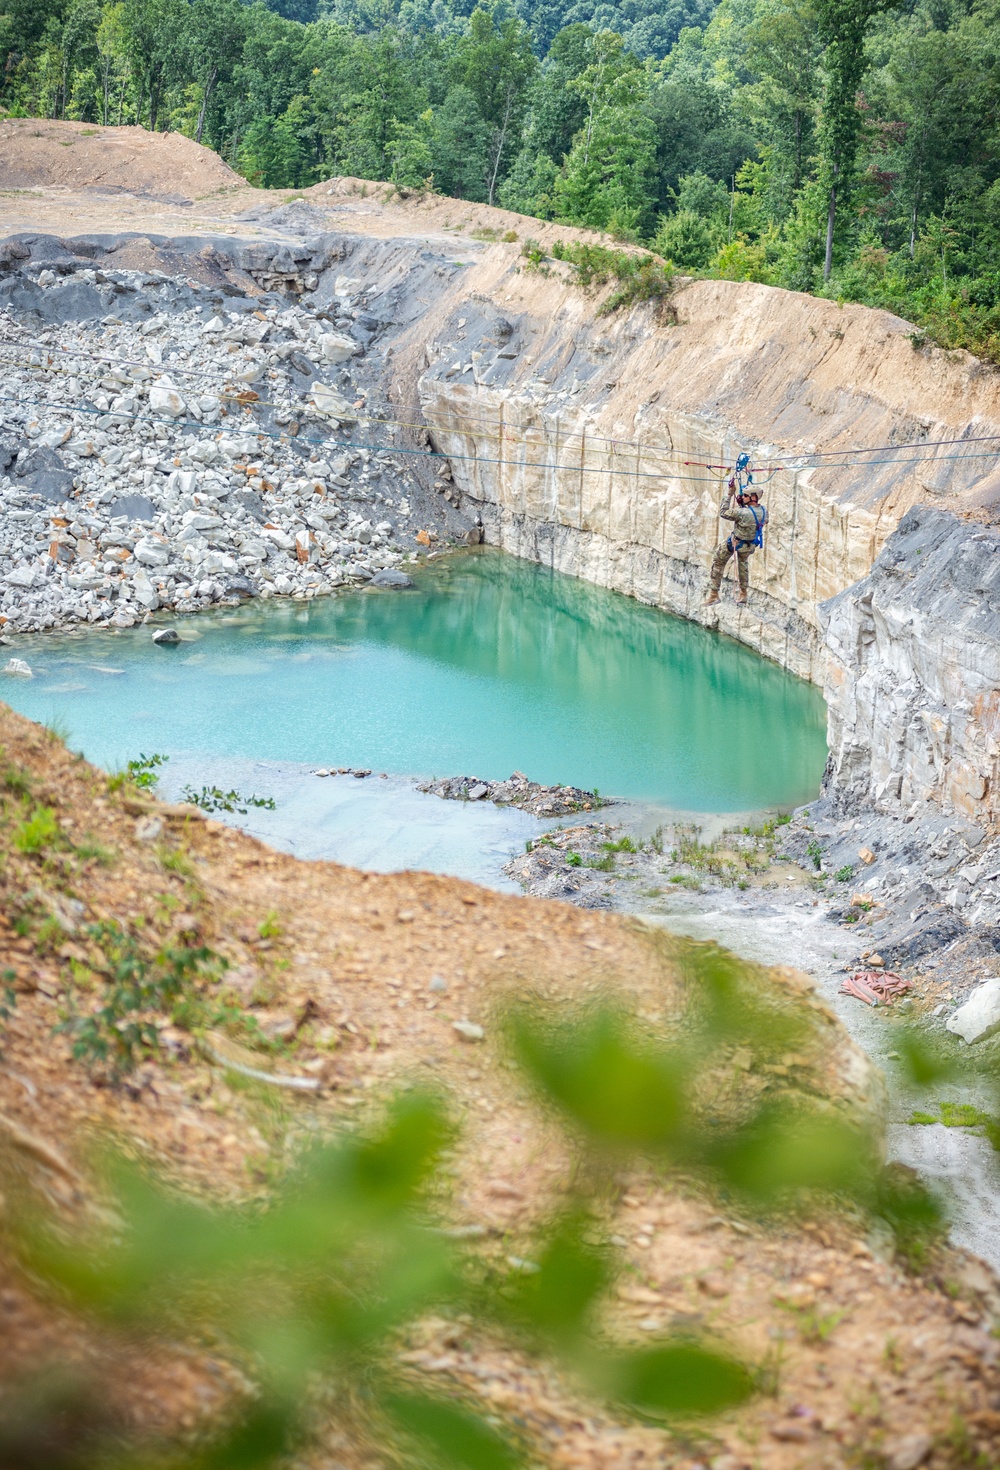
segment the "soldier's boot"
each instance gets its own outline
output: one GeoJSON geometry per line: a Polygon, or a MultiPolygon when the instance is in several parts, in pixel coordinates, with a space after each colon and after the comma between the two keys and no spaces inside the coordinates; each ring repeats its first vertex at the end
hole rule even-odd
{"type": "Polygon", "coordinates": [[[710,575],[709,592],[704,602],[705,606],[712,605],[720,601],[719,594],[723,575],[731,554],[725,543],[716,549],[713,558],[710,575]]]}

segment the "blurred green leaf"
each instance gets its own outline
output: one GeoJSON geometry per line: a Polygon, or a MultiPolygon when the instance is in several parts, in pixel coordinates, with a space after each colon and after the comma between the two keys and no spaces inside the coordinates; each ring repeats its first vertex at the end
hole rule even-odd
{"type": "Polygon", "coordinates": [[[917,1086],[926,1087],[954,1076],[958,1068],[954,1059],[944,1055],[917,1030],[907,1029],[896,1034],[896,1046],[899,1052],[901,1064],[909,1080],[917,1086]]]}
{"type": "Polygon", "coordinates": [[[383,1407],[399,1427],[416,1442],[421,1461],[435,1470],[512,1470],[522,1463],[522,1459],[512,1446],[481,1419],[468,1411],[440,1399],[417,1394],[390,1393],[382,1399],[383,1407]]]}
{"type": "Polygon", "coordinates": [[[610,1361],[606,1371],[607,1387],[614,1397],[639,1409],[671,1415],[702,1414],[716,1412],[741,1402],[753,1392],[754,1380],[747,1368],[736,1359],[707,1349],[694,1342],[672,1342],[624,1355],[610,1361]]]}
{"type": "Polygon", "coordinates": [[[607,1253],[590,1244],[584,1236],[589,1220],[581,1213],[559,1220],[541,1249],[534,1253],[539,1270],[529,1275],[519,1275],[512,1284],[511,1313],[515,1320],[543,1337],[570,1341],[583,1335],[594,1304],[609,1282],[611,1273],[607,1253]]]}
{"type": "Polygon", "coordinates": [[[917,1173],[907,1166],[895,1162],[886,1166],[877,1183],[874,1206],[892,1229],[897,1251],[905,1263],[915,1269],[925,1266],[931,1253],[944,1237],[947,1226],[944,1210],[940,1201],[927,1187],[917,1173]]]}
{"type": "Polygon", "coordinates": [[[517,1055],[523,1067],[543,1092],[578,1124],[584,1127],[594,1140],[610,1146],[664,1149],[677,1141],[685,1115],[687,1068],[681,1055],[635,1039],[623,1017],[607,1010],[550,1028],[523,1012],[515,1019],[514,1036],[517,1055]]]}
{"type": "Polygon", "coordinates": [[[191,1456],[186,1462],[183,1470],[252,1470],[271,1465],[289,1453],[298,1437],[297,1417],[291,1405],[265,1402],[256,1405],[223,1435],[191,1456]]]}
{"type": "Polygon", "coordinates": [[[763,1201],[770,1201],[790,1190],[813,1189],[840,1191],[853,1195],[867,1193],[871,1176],[872,1157],[868,1143],[856,1127],[834,1116],[794,1113],[777,1105],[761,1111],[749,1125],[709,1149],[706,1160],[714,1165],[728,1185],[763,1201]]]}

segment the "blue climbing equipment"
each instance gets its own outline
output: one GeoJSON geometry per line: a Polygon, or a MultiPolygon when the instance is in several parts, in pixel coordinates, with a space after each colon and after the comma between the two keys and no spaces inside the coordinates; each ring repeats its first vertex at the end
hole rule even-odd
{"type": "MultiPolygon", "coordinates": [[[[729,481],[729,491],[743,498],[750,493],[754,486],[753,472],[750,468],[750,456],[744,451],[738,456],[733,473],[729,481]]],[[[732,534],[727,543],[731,552],[735,552],[737,545],[752,544],[755,549],[763,549],[763,532],[766,516],[766,512],[762,506],[757,508],[750,506],[756,524],[756,533],[752,543],[746,542],[732,534]],[[761,514],[758,518],[758,508],[761,514]]]]}

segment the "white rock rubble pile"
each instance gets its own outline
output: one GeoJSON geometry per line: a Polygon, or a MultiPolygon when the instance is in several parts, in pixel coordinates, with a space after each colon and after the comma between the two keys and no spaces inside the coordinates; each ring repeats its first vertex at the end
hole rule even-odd
{"type": "MultiPolygon", "coordinates": [[[[179,312],[158,311],[143,321],[66,322],[53,327],[0,310],[0,357],[6,377],[0,408],[0,633],[39,631],[78,624],[129,627],[161,608],[181,613],[250,596],[311,598],[362,582],[405,559],[417,529],[406,493],[413,485],[407,465],[390,453],[356,447],[362,402],[350,371],[363,349],[350,335],[351,301],[342,295],[340,321],[298,303],[236,312],[196,306],[179,312]]],[[[100,275],[129,293],[156,286],[147,273],[125,271],[100,275]]],[[[83,284],[96,274],[86,269],[75,272],[83,284]]]]}

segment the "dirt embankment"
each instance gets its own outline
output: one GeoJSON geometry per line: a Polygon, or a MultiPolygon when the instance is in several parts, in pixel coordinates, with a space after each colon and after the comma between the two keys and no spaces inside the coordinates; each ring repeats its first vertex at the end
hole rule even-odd
{"type": "MultiPolygon", "coordinates": [[[[497,1007],[513,985],[556,1001],[611,987],[657,1027],[685,1000],[681,950],[616,917],[493,894],[458,881],[417,874],[378,876],[295,860],[195,814],[119,790],[43,730],[0,708],[5,784],[0,965],[12,972],[16,996],[0,1059],[0,1143],[6,1160],[72,1216],[88,1198],[86,1141],[110,1129],[127,1148],[191,1187],[233,1199],[263,1191],[300,1139],[364,1118],[391,1081],[429,1076],[448,1088],[461,1123],[453,1208],[456,1225],[478,1227],[484,1251],[516,1252],[568,1183],[566,1150],[506,1066],[497,1031],[497,1007]],[[115,921],[210,948],[229,960],[223,987],[231,1005],[289,1046],[277,1068],[321,1083],[316,1094],[237,1092],[183,1029],[163,1026],[160,1054],[115,1088],[70,1058],[68,1040],[53,1029],[69,1009],[94,1001],[90,924],[115,921]],[[11,842],[18,818],[44,803],[59,829],[33,852],[11,842]],[[483,1027],[483,1041],[465,1039],[455,1021],[483,1027]]],[[[723,1334],[755,1362],[782,1361],[773,1389],[709,1428],[695,1461],[688,1442],[592,1403],[538,1362],[438,1320],[416,1330],[408,1359],[438,1384],[514,1413],[545,1463],[557,1466],[715,1465],[720,1470],[799,1470],[873,1463],[951,1468],[970,1445],[994,1461],[1000,1448],[995,1345],[985,1331],[1000,1303],[988,1272],[961,1256],[942,1256],[931,1279],[910,1278],[844,1221],[743,1220],[701,1185],[640,1170],[623,1171],[609,1221],[624,1261],[608,1312],[616,1331],[637,1342],[681,1322],[723,1334]]],[[[164,1346],[153,1353],[98,1334],[37,1297],[9,1264],[2,1266],[0,1375],[22,1372],[58,1348],[121,1382],[124,1409],[141,1428],[190,1426],[211,1413],[227,1390],[225,1365],[164,1346]]],[[[873,1094],[867,1065],[800,976],[760,971],[760,987],[811,1009],[815,1027],[809,1053],[741,1074],[749,1092],[819,1090],[855,1111],[873,1094]]],[[[339,1462],[362,1463],[342,1447],[339,1462]]]]}
{"type": "Polygon", "coordinates": [[[197,199],[229,186],[241,186],[245,182],[214,152],[177,133],[151,133],[140,127],[99,127],[80,123],[32,119],[6,119],[0,123],[0,190],[40,189],[91,190],[149,198],[170,204],[197,199]]]}

